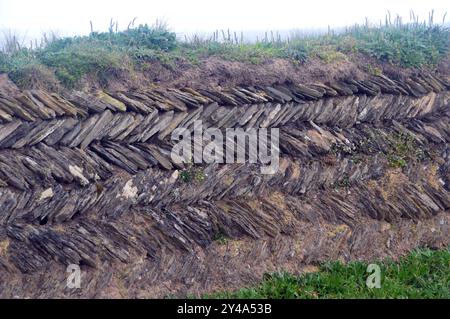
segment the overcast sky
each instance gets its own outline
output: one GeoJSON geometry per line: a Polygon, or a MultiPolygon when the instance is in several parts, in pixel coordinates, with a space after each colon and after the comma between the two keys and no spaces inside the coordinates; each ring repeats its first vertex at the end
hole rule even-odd
{"type": "Polygon", "coordinates": [[[94,29],[104,31],[108,28],[110,19],[118,20],[120,27],[124,28],[136,16],[136,23],[152,23],[157,19],[164,19],[173,31],[182,32],[210,31],[215,29],[248,30],[285,30],[334,26],[343,26],[364,22],[365,17],[374,22],[382,21],[388,9],[393,14],[397,13],[409,20],[409,10],[413,10],[422,18],[426,18],[431,10],[435,9],[435,17],[441,21],[443,15],[448,9],[449,0],[372,0],[368,1],[356,0],[309,0],[305,1],[273,0],[246,1],[242,0],[161,0],[157,1],[119,0],[0,0],[0,29],[11,29],[30,36],[40,36],[43,32],[51,30],[57,31],[62,35],[85,34],[90,32],[89,21],[93,21],[94,29]]]}

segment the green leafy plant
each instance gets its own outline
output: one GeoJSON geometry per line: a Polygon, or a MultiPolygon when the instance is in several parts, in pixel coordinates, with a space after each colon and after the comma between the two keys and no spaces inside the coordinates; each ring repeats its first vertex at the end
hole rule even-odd
{"type": "Polygon", "coordinates": [[[398,155],[394,154],[388,154],[387,158],[388,158],[389,165],[394,168],[403,168],[407,166],[407,160],[404,158],[398,155]]]}
{"type": "Polygon", "coordinates": [[[390,135],[391,147],[389,151],[386,155],[390,166],[396,168],[402,168],[406,167],[409,161],[422,161],[428,158],[428,153],[417,145],[414,138],[411,134],[397,133],[390,135]]]}

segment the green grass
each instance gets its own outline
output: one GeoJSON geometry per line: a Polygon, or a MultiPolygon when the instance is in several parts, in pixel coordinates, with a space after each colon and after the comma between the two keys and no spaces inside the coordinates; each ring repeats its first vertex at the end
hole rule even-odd
{"type": "Polygon", "coordinates": [[[224,35],[223,42],[217,42],[215,37],[211,40],[202,41],[198,40],[186,45],[197,54],[205,56],[217,55],[226,59],[258,63],[270,58],[289,58],[296,61],[303,62],[312,57],[316,57],[328,63],[338,60],[345,59],[348,54],[358,52],[374,57],[380,60],[404,67],[420,67],[424,65],[434,65],[438,63],[440,58],[448,53],[450,29],[441,25],[432,24],[432,19],[427,23],[412,22],[403,24],[398,17],[392,24],[388,19],[385,24],[380,26],[358,25],[351,27],[340,33],[330,32],[326,34],[306,36],[294,35],[289,40],[282,40],[278,37],[265,38],[261,42],[253,43],[244,43],[224,35]]]}
{"type": "Polygon", "coordinates": [[[318,273],[310,273],[297,276],[287,273],[276,273],[266,276],[259,285],[230,292],[219,292],[202,296],[204,298],[235,298],[239,299],[252,298],[268,298],[272,299],[289,298],[410,298],[450,298],[450,249],[435,251],[427,249],[422,249],[414,251],[396,262],[389,260],[375,263],[381,267],[381,288],[367,288],[366,279],[371,274],[367,272],[368,264],[363,262],[351,262],[346,265],[339,262],[331,262],[320,265],[318,273]]]}
{"type": "Polygon", "coordinates": [[[254,64],[258,64],[270,58],[280,58],[287,57],[283,49],[272,44],[256,43],[252,44],[248,43],[237,43],[226,42],[224,43],[211,41],[213,42],[206,42],[199,44],[182,44],[181,52],[189,53],[197,58],[215,56],[228,60],[233,61],[248,62],[254,64]]]}
{"type": "MultiPolygon", "coordinates": [[[[294,35],[287,39],[272,35],[254,43],[244,42],[243,37],[223,32],[221,40],[218,32],[208,39],[195,38],[188,41],[181,41],[163,25],[148,26],[142,25],[122,31],[115,31],[112,24],[108,32],[92,32],[87,36],[80,36],[69,38],[45,40],[42,45],[35,45],[33,49],[20,46],[15,36],[10,36],[0,54],[0,72],[8,73],[13,81],[23,87],[32,86],[34,82],[40,79],[44,84],[58,82],[67,87],[76,87],[85,75],[96,77],[100,83],[111,75],[138,72],[150,67],[147,62],[159,61],[168,68],[174,68],[177,60],[183,60],[196,65],[204,57],[216,56],[227,60],[258,64],[273,58],[282,58],[291,60],[297,63],[303,63],[312,58],[321,59],[325,64],[344,59],[357,52],[374,57],[381,61],[404,67],[419,67],[436,65],[442,57],[448,54],[450,30],[445,26],[434,24],[431,17],[428,23],[415,21],[403,24],[398,17],[393,24],[387,19],[385,24],[380,26],[356,25],[338,33],[330,31],[326,34],[318,35],[294,35]]],[[[369,69],[376,73],[381,71],[369,65],[369,69]]]]}
{"type": "Polygon", "coordinates": [[[43,64],[54,69],[56,75],[61,82],[68,87],[73,86],[80,80],[83,75],[88,74],[101,77],[107,76],[111,72],[117,72],[129,68],[129,59],[126,53],[117,49],[103,45],[90,41],[80,41],[75,44],[68,45],[56,50],[45,50],[38,53],[39,61],[43,64]]]}

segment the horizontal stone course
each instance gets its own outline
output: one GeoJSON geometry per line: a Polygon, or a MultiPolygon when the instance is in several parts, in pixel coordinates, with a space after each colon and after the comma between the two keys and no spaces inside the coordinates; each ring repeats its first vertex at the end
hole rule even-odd
{"type": "Polygon", "coordinates": [[[419,98],[412,98],[407,96],[379,95],[373,97],[364,95],[323,99],[313,102],[307,102],[302,104],[292,103],[281,104],[272,102],[231,107],[220,107],[214,103],[184,112],[164,111],[153,110],[150,114],[144,115],[134,112],[114,113],[108,110],[93,114],[84,119],[80,118],[64,117],[46,120],[38,120],[31,122],[20,120],[15,120],[8,123],[0,124],[0,148],[11,148],[16,149],[35,145],[41,142],[51,146],[56,145],[85,148],[93,142],[98,141],[110,141],[135,143],[140,142],[146,142],[151,139],[165,140],[169,139],[173,130],[181,127],[192,128],[195,120],[201,120],[205,128],[209,127],[226,128],[264,128],[281,127],[290,123],[298,123],[312,121],[320,125],[331,125],[343,128],[350,127],[358,123],[375,123],[387,120],[401,120],[407,118],[422,118],[449,112],[450,95],[447,91],[438,94],[430,93],[419,98]]]}
{"type": "Polygon", "coordinates": [[[222,106],[237,106],[270,102],[283,104],[288,102],[303,103],[330,97],[357,95],[375,96],[381,93],[417,97],[433,92],[437,93],[450,89],[450,84],[447,79],[428,73],[412,77],[400,82],[383,75],[379,76],[374,76],[366,80],[356,80],[350,79],[326,85],[321,83],[313,84],[288,84],[263,87],[240,87],[207,91],[188,88],[183,89],[151,87],[146,90],[121,92],[110,92],[98,91],[90,94],[77,91],[70,92],[64,96],[39,90],[28,90],[14,96],[9,96],[0,92],[0,123],[12,122],[16,118],[27,121],[48,120],[63,116],[84,118],[91,113],[99,113],[109,110],[113,112],[124,112],[129,111],[147,115],[156,110],[185,112],[189,109],[208,105],[215,102],[222,106]]]}

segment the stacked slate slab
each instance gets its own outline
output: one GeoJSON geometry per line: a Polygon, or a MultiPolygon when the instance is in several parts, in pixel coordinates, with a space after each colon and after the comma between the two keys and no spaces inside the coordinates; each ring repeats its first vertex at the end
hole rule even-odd
{"type": "Polygon", "coordinates": [[[223,282],[224,277],[209,279],[208,274],[218,268],[222,269],[231,257],[239,261],[228,276],[240,282],[248,275],[243,264],[247,263],[288,262],[309,263],[319,261],[332,251],[344,251],[347,259],[362,257],[368,238],[380,238],[386,224],[408,231],[414,228],[411,223],[423,222],[423,231],[391,240],[388,244],[403,247],[431,240],[437,245],[449,245],[450,173],[450,85],[448,77],[425,73],[400,81],[383,76],[373,76],[365,80],[346,79],[335,83],[280,84],[264,87],[238,87],[209,90],[152,86],[145,90],[55,93],[38,90],[26,90],[14,95],[0,94],[0,296],[73,296],[77,294],[56,283],[63,282],[65,266],[75,263],[83,267],[91,284],[79,296],[97,296],[107,291],[115,280],[132,292],[147,291],[150,286],[163,293],[171,290],[166,286],[185,281],[182,291],[208,291],[223,282]],[[280,128],[280,169],[273,175],[260,174],[260,165],[251,163],[186,165],[173,162],[170,153],[173,143],[171,135],[176,128],[192,128],[196,120],[202,120],[203,128],[280,128]],[[245,240],[254,250],[239,249],[222,251],[216,241],[221,236],[238,243],[245,240]],[[332,237],[324,230],[338,226],[349,231],[332,237]],[[42,280],[46,283],[43,289],[34,289],[42,280]],[[61,272],[48,273],[49,266],[61,272]],[[265,248],[262,243],[273,245],[269,251],[265,248]]]}

